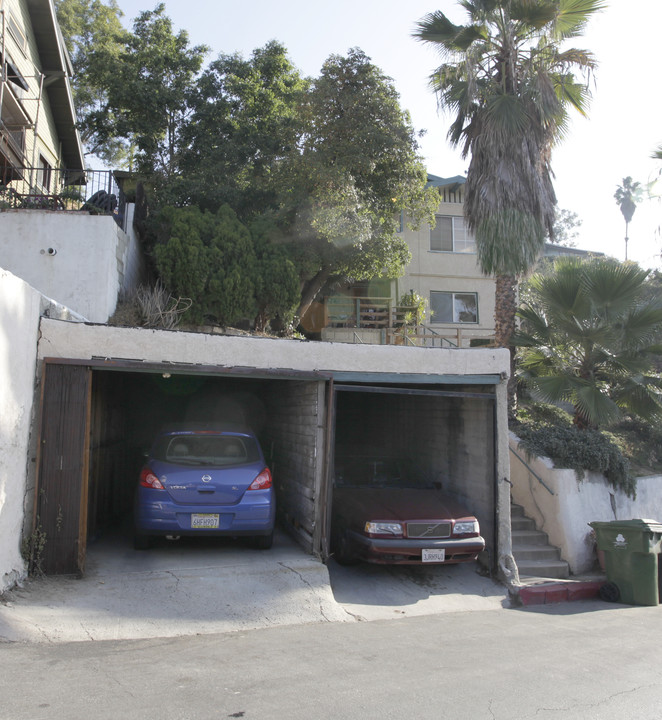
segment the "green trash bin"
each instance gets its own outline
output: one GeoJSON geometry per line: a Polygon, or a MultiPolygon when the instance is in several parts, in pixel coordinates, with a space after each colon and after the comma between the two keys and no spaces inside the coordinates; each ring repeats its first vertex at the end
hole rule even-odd
{"type": "Polygon", "coordinates": [[[629,604],[653,606],[660,604],[659,593],[658,566],[659,555],[662,551],[662,525],[655,520],[634,519],[627,521],[593,522],[588,524],[595,530],[598,549],[604,551],[606,576],[609,582],[616,586],[618,591],[609,596],[611,588],[604,587],[606,597],[629,604]]]}

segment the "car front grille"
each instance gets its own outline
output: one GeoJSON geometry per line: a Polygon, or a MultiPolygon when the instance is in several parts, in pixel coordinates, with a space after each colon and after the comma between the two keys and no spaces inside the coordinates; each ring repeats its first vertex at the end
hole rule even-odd
{"type": "Polygon", "coordinates": [[[418,538],[422,539],[429,538],[445,538],[450,536],[451,532],[451,523],[447,521],[443,521],[435,522],[407,523],[407,536],[410,538],[418,538]]]}

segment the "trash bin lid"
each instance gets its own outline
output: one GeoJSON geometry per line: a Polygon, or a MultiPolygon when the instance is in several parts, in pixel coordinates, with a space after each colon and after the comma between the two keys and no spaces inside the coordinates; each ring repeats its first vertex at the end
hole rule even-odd
{"type": "Polygon", "coordinates": [[[662,533],[662,524],[655,520],[649,519],[633,519],[629,520],[619,520],[603,522],[594,521],[587,524],[596,529],[602,529],[607,528],[615,530],[621,528],[625,530],[631,530],[648,531],[658,533],[662,533]]]}

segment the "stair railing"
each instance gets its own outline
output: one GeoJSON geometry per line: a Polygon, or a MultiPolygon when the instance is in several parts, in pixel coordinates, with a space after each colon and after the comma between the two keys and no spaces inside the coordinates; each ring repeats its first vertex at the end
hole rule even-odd
{"type": "Polygon", "coordinates": [[[547,485],[544,481],[531,467],[513,448],[509,446],[510,450],[515,456],[539,482],[551,495],[555,495],[554,491],[547,485]]]}

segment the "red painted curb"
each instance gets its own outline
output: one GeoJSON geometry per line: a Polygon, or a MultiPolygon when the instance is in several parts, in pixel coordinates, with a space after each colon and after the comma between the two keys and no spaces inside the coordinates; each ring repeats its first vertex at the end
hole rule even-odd
{"type": "Polygon", "coordinates": [[[604,584],[603,581],[589,581],[585,582],[557,583],[544,584],[521,588],[518,593],[521,602],[523,606],[549,604],[570,601],[593,599],[598,597],[600,588],[604,584]]]}

